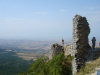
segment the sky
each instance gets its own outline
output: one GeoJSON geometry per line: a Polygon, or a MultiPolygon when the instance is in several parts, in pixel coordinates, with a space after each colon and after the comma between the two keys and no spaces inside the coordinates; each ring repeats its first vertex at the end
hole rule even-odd
{"type": "Polygon", "coordinates": [[[89,39],[90,39],[94,36],[98,39],[96,40],[100,40],[100,34],[99,36],[100,28],[100,0],[0,0],[0,39],[25,39],[42,40],[57,40],[62,39],[62,37],[67,40],[71,40],[72,38],[72,33],[73,25],[72,21],[75,15],[78,14],[82,16],[85,16],[87,19],[88,20],[91,31],[90,36],[89,34],[89,39]]]}

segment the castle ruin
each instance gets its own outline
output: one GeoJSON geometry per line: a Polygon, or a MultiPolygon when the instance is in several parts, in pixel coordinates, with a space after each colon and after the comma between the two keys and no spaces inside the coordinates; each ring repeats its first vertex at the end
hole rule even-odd
{"type": "Polygon", "coordinates": [[[74,19],[73,20],[73,50],[77,51],[76,52],[75,55],[77,66],[77,70],[80,69],[81,65],[84,65],[90,54],[91,47],[90,46],[88,42],[88,36],[90,32],[89,24],[88,23],[85,17],[79,16],[81,15],[76,15],[74,19]]]}
{"type": "MultiPolygon", "coordinates": [[[[78,70],[79,70],[81,66],[85,64],[85,63],[88,59],[90,54],[91,48],[88,42],[88,36],[90,32],[89,24],[88,23],[86,17],[83,17],[79,15],[75,15],[74,19],[73,20],[73,35],[72,44],[66,45],[62,45],[62,46],[58,44],[53,44],[51,47],[51,58],[62,52],[64,52],[65,56],[66,56],[70,55],[75,57],[72,62],[73,71],[73,75],[76,75],[78,70]]],[[[62,44],[64,44],[64,40],[63,39],[62,44]]]]}
{"type": "Polygon", "coordinates": [[[64,52],[63,46],[60,45],[56,43],[54,44],[52,44],[51,47],[50,57],[49,58],[51,59],[55,56],[62,52],[64,52]]]}

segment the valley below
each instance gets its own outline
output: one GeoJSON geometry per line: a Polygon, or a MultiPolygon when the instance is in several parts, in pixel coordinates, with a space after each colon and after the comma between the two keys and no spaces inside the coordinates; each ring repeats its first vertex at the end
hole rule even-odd
{"type": "Polygon", "coordinates": [[[43,55],[49,56],[50,46],[53,42],[51,41],[41,41],[25,40],[0,40],[0,75],[16,75],[16,74],[25,72],[30,66],[30,64],[31,64],[39,57],[43,55]]]}

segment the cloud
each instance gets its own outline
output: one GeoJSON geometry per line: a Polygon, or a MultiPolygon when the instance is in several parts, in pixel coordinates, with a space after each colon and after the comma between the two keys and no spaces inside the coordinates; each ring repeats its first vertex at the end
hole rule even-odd
{"type": "Polygon", "coordinates": [[[63,9],[60,9],[60,12],[65,12],[67,10],[63,9]]]}
{"type": "Polygon", "coordinates": [[[46,11],[41,11],[37,12],[33,12],[34,15],[47,15],[49,13],[46,11]]]}
{"type": "Polygon", "coordinates": [[[61,16],[67,15],[66,14],[66,9],[59,9],[59,12],[61,16]]]}

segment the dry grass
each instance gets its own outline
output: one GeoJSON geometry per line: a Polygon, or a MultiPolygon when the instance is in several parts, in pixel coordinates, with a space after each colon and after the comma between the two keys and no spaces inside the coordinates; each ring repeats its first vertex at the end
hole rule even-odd
{"type": "Polygon", "coordinates": [[[85,66],[81,68],[77,75],[85,75],[90,74],[96,71],[96,68],[100,66],[100,56],[99,58],[93,61],[89,62],[87,62],[85,66]]]}
{"type": "Polygon", "coordinates": [[[16,53],[17,56],[25,60],[35,60],[40,56],[43,54],[36,52],[38,53],[16,53]]]}
{"type": "Polygon", "coordinates": [[[88,75],[86,74],[90,75],[90,74],[95,72],[98,67],[100,67],[100,48],[96,48],[96,49],[93,53],[93,61],[86,62],[85,66],[81,68],[77,75],[88,75]]]}

